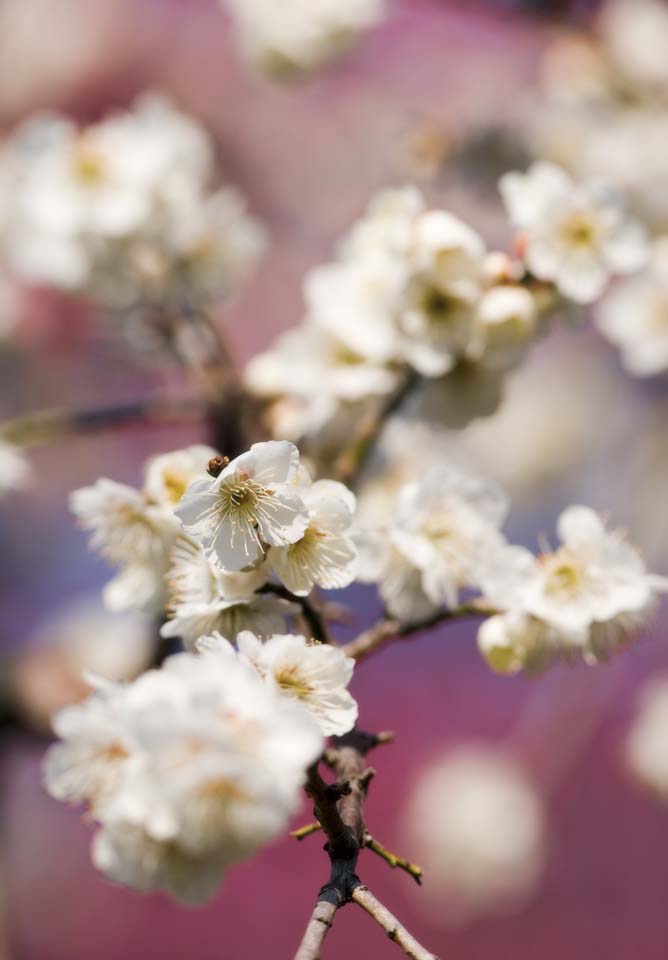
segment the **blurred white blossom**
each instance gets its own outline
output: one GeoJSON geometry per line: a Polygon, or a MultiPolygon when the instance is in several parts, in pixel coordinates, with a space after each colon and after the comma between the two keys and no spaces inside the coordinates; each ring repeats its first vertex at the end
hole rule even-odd
{"type": "Polygon", "coordinates": [[[519,765],[499,748],[482,744],[467,744],[451,750],[420,774],[409,802],[407,825],[408,839],[428,878],[421,895],[428,899],[435,919],[441,924],[456,925],[472,922],[482,914],[497,914],[521,907],[535,891],[543,869],[545,854],[545,815],[541,798],[519,765]]]}
{"type": "Polygon", "coordinates": [[[651,678],[643,687],[637,712],[628,735],[625,746],[625,755],[628,768],[632,775],[644,786],[650,789],[664,802],[668,802],[668,678],[664,673],[651,678]]]}
{"type": "Polygon", "coordinates": [[[93,485],[74,491],[70,497],[70,507],[82,527],[91,532],[90,547],[98,552],[112,564],[120,567],[120,572],[104,589],[104,600],[109,609],[118,611],[135,607],[157,613],[165,603],[165,577],[168,570],[170,552],[182,530],[173,510],[183,492],[195,478],[204,475],[209,460],[216,452],[204,445],[195,445],[150,459],[145,466],[145,485],[142,490],[102,477],[93,485]]]}
{"type": "Polygon", "coordinates": [[[241,44],[247,56],[269,74],[278,75],[291,72],[311,70],[336,57],[348,48],[353,41],[380,21],[385,11],[385,0],[284,0],[279,6],[272,0],[222,0],[234,19],[241,44]]]}
{"type": "Polygon", "coordinates": [[[539,279],[553,282],[564,296],[577,302],[586,303],[593,301],[602,294],[612,274],[630,273],[639,270],[646,262],[648,251],[645,233],[639,222],[627,217],[619,193],[609,184],[593,181],[576,184],[564,170],[553,164],[542,162],[533,165],[526,174],[506,173],[500,181],[501,193],[510,218],[517,230],[528,268],[539,279]]]}
{"type": "Polygon", "coordinates": [[[655,608],[659,594],[668,590],[668,579],[647,573],[643,560],[620,531],[608,531],[600,517],[588,507],[571,506],[558,519],[558,532],[562,545],[554,551],[535,557],[522,547],[508,547],[488,556],[489,566],[482,578],[482,592],[492,606],[504,612],[485,621],[479,629],[478,639],[480,648],[489,665],[498,672],[513,673],[521,669],[540,670],[554,660],[583,660],[590,664],[606,658],[631,640],[650,618],[655,608]]]}
{"type": "Polygon", "coordinates": [[[622,281],[612,289],[598,306],[595,315],[596,325],[603,335],[621,350],[622,361],[630,373],[639,376],[651,376],[668,369],[668,238],[664,237],[655,242],[650,267],[642,274],[622,281]]]}
{"type": "Polygon", "coordinates": [[[380,593],[389,613],[403,621],[421,619],[443,606],[455,607],[461,589],[478,587],[490,551],[498,551],[505,542],[500,530],[508,509],[507,498],[495,484],[468,475],[450,467],[439,465],[429,468],[424,475],[399,489],[392,512],[392,521],[383,528],[359,531],[360,561],[359,579],[379,583],[380,593]]]}
{"type": "Polygon", "coordinates": [[[86,804],[102,828],[94,840],[94,861],[112,879],[143,890],[164,889],[185,902],[199,902],[213,895],[227,868],[279,834],[296,808],[307,765],[314,761],[322,749],[322,739],[308,712],[262,681],[254,669],[240,661],[206,652],[198,655],[181,654],[169,659],[161,670],[148,672],[127,687],[103,683],[84,704],[64,710],[55,718],[54,728],[61,740],[46,755],[45,777],[48,790],[59,799],[86,804]]]}
{"type": "Polygon", "coordinates": [[[131,108],[81,129],[65,117],[47,113],[27,121],[5,142],[0,173],[3,189],[10,195],[3,241],[7,263],[23,279],[82,292],[108,307],[125,307],[138,301],[203,303],[227,294],[236,288],[258,257],[264,242],[263,231],[246,213],[240,196],[231,187],[210,193],[215,164],[214,146],[205,130],[158,95],[145,95],[131,108]]]}
{"type": "Polygon", "coordinates": [[[0,439],[0,497],[12,491],[23,489],[30,483],[32,476],[32,468],[21,448],[10,442],[0,439]]]}

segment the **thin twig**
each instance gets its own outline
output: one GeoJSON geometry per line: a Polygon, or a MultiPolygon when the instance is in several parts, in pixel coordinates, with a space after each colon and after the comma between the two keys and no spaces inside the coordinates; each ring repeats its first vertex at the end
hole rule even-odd
{"type": "Polygon", "coordinates": [[[336,478],[354,488],[372,453],[383,427],[387,420],[401,408],[406,400],[421,382],[421,376],[414,371],[408,370],[399,385],[380,408],[361,418],[351,442],[341,453],[335,461],[333,473],[336,478]]]}
{"type": "Polygon", "coordinates": [[[321,954],[321,947],[332,925],[333,918],[338,908],[336,904],[319,900],[314,908],[303,938],[294,960],[318,960],[321,954]]]}
{"type": "Polygon", "coordinates": [[[324,620],[320,613],[307,597],[297,596],[281,584],[267,583],[256,592],[273,594],[300,606],[302,615],[311,633],[311,637],[321,643],[331,644],[332,640],[324,620]]]}
{"type": "Polygon", "coordinates": [[[90,409],[49,409],[23,415],[0,424],[0,438],[16,444],[26,445],[50,440],[65,435],[87,433],[143,422],[170,422],[194,419],[202,415],[205,409],[202,401],[193,396],[169,397],[159,395],[134,402],[90,409]]]}
{"type": "Polygon", "coordinates": [[[453,609],[439,611],[418,621],[403,624],[397,620],[390,618],[381,619],[375,625],[359,634],[357,638],[341,646],[342,651],[348,656],[358,661],[363,659],[393,641],[412,637],[430,628],[446,622],[460,620],[470,617],[484,617],[496,612],[480,602],[473,601],[453,609]]]}
{"type": "Polygon", "coordinates": [[[352,900],[369,913],[383,929],[391,940],[397,944],[411,960],[439,960],[436,956],[423,947],[406,929],[394,915],[375,897],[367,887],[359,886],[352,892],[352,900]]]}
{"type": "Polygon", "coordinates": [[[370,833],[366,832],[363,838],[363,843],[364,847],[370,849],[380,857],[392,868],[398,868],[405,871],[415,880],[418,885],[421,885],[423,872],[422,868],[395,854],[388,850],[372,837],[370,833]]]}
{"type": "Polygon", "coordinates": [[[319,822],[312,822],[314,823],[307,824],[293,831],[291,831],[290,836],[296,840],[300,841],[323,829],[319,822]]]}

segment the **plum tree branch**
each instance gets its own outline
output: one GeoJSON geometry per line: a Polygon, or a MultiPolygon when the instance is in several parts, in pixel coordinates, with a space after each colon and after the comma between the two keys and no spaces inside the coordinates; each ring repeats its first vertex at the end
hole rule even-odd
{"type": "Polygon", "coordinates": [[[326,625],[324,618],[308,597],[295,595],[283,585],[269,582],[260,587],[257,593],[270,593],[297,605],[301,608],[301,612],[313,639],[321,643],[331,644],[332,640],[326,625]]]}
{"type": "Polygon", "coordinates": [[[360,885],[352,892],[352,900],[369,913],[383,929],[391,940],[397,944],[411,960],[439,960],[436,956],[423,947],[408,931],[401,923],[371,892],[367,887],[360,885]]]}
{"type": "Polygon", "coordinates": [[[425,618],[405,624],[393,618],[383,618],[374,625],[361,633],[353,640],[341,646],[342,651],[348,656],[358,661],[364,659],[395,640],[411,638],[435,626],[448,622],[461,620],[471,617],[485,617],[497,612],[481,601],[476,600],[452,609],[440,610],[425,618]]]}
{"type": "Polygon", "coordinates": [[[0,438],[15,444],[28,445],[48,441],[62,436],[92,432],[145,422],[176,422],[200,418],[205,411],[205,407],[201,400],[189,394],[177,397],[158,395],[130,403],[87,409],[47,409],[19,416],[0,424],[0,438]]]}

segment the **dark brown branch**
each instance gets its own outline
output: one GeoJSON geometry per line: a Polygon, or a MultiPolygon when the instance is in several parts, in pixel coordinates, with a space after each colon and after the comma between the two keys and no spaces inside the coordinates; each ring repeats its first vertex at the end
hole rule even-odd
{"type": "Polygon", "coordinates": [[[361,417],[351,443],[339,455],[334,465],[334,477],[354,488],[372,453],[383,427],[387,420],[399,410],[410,395],[417,387],[421,381],[420,375],[415,371],[407,370],[399,385],[380,408],[361,417]]]}
{"type": "Polygon", "coordinates": [[[413,937],[393,914],[375,897],[367,887],[360,885],[353,891],[352,900],[369,913],[383,929],[391,940],[397,944],[411,960],[439,960],[436,956],[428,951],[413,937]]]}
{"type": "Polygon", "coordinates": [[[340,648],[348,656],[358,661],[363,659],[393,641],[413,637],[426,630],[446,622],[464,619],[470,617],[483,617],[492,615],[495,611],[476,600],[453,609],[439,611],[421,620],[405,624],[391,618],[383,619],[351,641],[340,648]]]}
{"type": "Polygon", "coordinates": [[[323,618],[320,613],[308,598],[295,595],[282,584],[267,583],[258,590],[259,593],[271,593],[300,606],[302,615],[308,627],[312,638],[321,643],[331,644],[332,641],[323,618]]]}
{"type": "Polygon", "coordinates": [[[83,410],[49,409],[23,415],[0,424],[0,438],[16,444],[26,445],[50,440],[57,437],[73,434],[87,433],[144,422],[172,422],[195,419],[201,416],[205,410],[202,401],[190,395],[179,397],[156,396],[131,403],[83,410]]]}

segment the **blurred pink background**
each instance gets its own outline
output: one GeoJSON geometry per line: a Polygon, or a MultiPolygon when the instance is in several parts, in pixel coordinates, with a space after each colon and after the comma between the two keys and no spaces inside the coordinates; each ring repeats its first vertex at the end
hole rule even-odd
{"type": "MultiPolygon", "coordinates": [[[[391,17],[348,57],[295,85],[277,86],[252,74],[236,53],[227,21],[213,0],[4,0],[25,18],[12,42],[0,40],[0,78],[0,127],[5,128],[39,107],[54,107],[90,119],[150,88],[165,91],[209,128],[218,141],[223,171],[248,195],[252,211],[270,226],[272,244],[255,280],[217,317],[239,359],[245,359],[301,316],[300,281],[306,269],[324,259],[375,188],[414,177],[407,144],[417,130],[435,128],[454,139],[488,127],[511,124],[536,76],[541,52],[561,24],[498,4],[405,0],[393,4],[391,17]]],[[[660,623],[621,661],[592,673],[562,671],[541,682],[494,677],[475,650],[473,627],[449,628],[391,648],[358,668],[353,684],[364,728],[397,730],[397,741],[373,758],[378,772],[368,803],[368,822],[381,842],[408,855],[402,823],[412,776],[447,745],[472,738],[501,739],[514,730],[528,697],[557,703],[574,683],[579,686],[572,715],[546,739],[534,760],[539,774],[577,727],[590,702],[605,701],[593,736],[550,797],[550,860],[540,891],[522,912],[455,931],[444,929],[420,907],[420,892],[410,879],[363,852],[359,870],[379,896],[444,960],[480,960],[487,957],[662,960],[668,955],[668,824],[667,813],[627,782],[619,752],[641,679],[668,663],[664,624],[660,623]]],[[[95,872],[89,861],[90,824],[46,796],[39,783],[43,745],[12,738],[3,743],[1,777],[2,821],[1,885],[5,888],[8,942],[1,960],[132,960],[149,955],[171,960],[191,955],[203,960],[292,956],[328,866],[317,835],[299,844],[288,838],[231,872],[217,900],[203,910],[187,910],[160,896],[143,896],[113,887],[95,872]]],[[[204,438],[203,427],[135,427],[39,447],[34,458],[39,477],[33,489],[1,505],[4,651],[18,650],[53,608],[108,579],[105,565],[91,557],[67,510],[67,493],[101,475],[136,483],[144,457],[204,438]]],[[[19,336],[0,353],[1,417],[54,405],[93,406],[135,399],[180,372],[145,371],[77,305],[43,291],[26,294],[19,336]]],[[[551,530],[559,505],[581,490],[605,510],[612,500],[620,446],[602,446],[592,434],[590,452],[570,477],[514,508],[512,534],[533,544],[538,530],[551,530]]],[[[461,163],[423,184],[430,197],[472,220],[489,240],[499,239],[499,207],[492,184],[474,192],[461,163]]],[[[636,430],[647,428],[666,389],[637,387],[618,375],[615,359],[584,330],[543,348],[564,350],[565,377],[569,353],[600,352],[611,376],[620,378],[620,409],[632,406],[636,430]]],[[[361,912],[350,906],[337,917],[324,957],[391,957],[396,950],[361,912]]],[[[356,590],[357,626],[369,623],[378,610],[372,591],[356,590]]],[[[296,825],[311,819],[307,803],[296,825]]],[[[668,523],[662,503],[657,523],[668,523]]]]}

